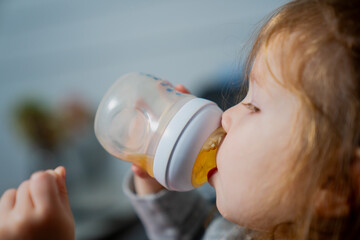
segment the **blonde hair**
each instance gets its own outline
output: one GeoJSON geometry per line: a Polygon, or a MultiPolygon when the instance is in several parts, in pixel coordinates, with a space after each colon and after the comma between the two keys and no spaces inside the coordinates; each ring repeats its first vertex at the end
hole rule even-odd
{"type": "Polygon", "coordinates": [[[296,228],[296,239],[310,239],[310,229],[320,222],[315,220],[313,209],[313,198],[315,189],[329,183],[335,191],[349,196],[351,211],[348,219],[336,219],[332,225],[333,230],[325,239],[350,239],[359,238],[360,220],[359,197],[356,193],[356,183],[352,178],[350,172],[355,150],[360,144],[360,1],[352,0],[299,0],[289,2],[277,10],[263,26],[259,31],[248,58],[246,66],[244,79],[248,78],[255,58],[262,49],[266,49],[276,40],[276,44],[284,44],[285,48],[281,57],[283,85],[299,97],[301,101],[301,127],[296,130],[297,136],[296,146],[298,151],[294,173],[292,179],[299,178],[304,171],[311,176],[311,180],[304,195],[309,204],[305,210],[306,214],[302,217],[301,222],[296,228]]]}

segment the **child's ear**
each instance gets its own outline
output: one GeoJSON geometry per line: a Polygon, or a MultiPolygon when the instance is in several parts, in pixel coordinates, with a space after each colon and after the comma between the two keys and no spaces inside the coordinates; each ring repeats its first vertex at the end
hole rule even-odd
{"type": "Polygon", "coordinates": [[[318,191],[315,196],[315,211],[317,216],[323,218],[335,218],[344,217],[348,215],[350,211],[350,206],[348,202],[348,194],[341,194],[336,192],[331,189],[329,189],[323,188],[318,191]]]}
{"type": "Polygon", "coordinates": [[[358,147],[355,152],[354,160],[351,166],[351,174],[352,188],[347,185],[342,185],[343,187],[340,192],[332,187],[333,183],[327,184],[321,187],[315,195],[315,211],[317,216],[327,218],[335,218],[344,217],[348,215],[350,211],[350,205],[349,200],[351,191],[354,191],[354,194],[359,202],[360,198],[360,147],[358,147]]]}

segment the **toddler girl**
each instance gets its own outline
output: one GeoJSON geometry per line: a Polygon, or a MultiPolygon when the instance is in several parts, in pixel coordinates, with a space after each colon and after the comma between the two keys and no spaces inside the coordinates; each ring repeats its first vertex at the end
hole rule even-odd
{"type": "Polygon", "coordinates": [[[212,218],[211,208],[193,192],[179,193],[162,190],[158,184],[134,165],[135,178],[130,177],[125,187],[151,239],[190,239],[198,236],[206,229],[204,239],[240,238],[246,239],[360,239],[360,214],[359,210],[360,164],[359,150],[360,142],[360,1],[298,0],[289,3],[280,8],[260,30],[249,56],[246,71],[249,86],[246,98],[223,114],[222,124],[227,134],[220,147],[217,156],[218,171],[210,177],[209,182],[216,190],[216,205],[222,216],[238,226],[217,218],[204,228],[212,218]]]}
{"type": "MultiPolygon", "coordinates": [[[[124,184],[125,191],[132,201],[151,239],[360,239],[360,233],[360,35],[360,2],[353,0],[295,0],[278,9],[260,30],[249,56],[244,79],[249,79],[247,96],[238,104],[225,112],[221,122],[227,134],[220,147],[217,156],[218,171],[209,177],[209,183],[216,189],[216,205],[222,217],[194,191],[182,193],[167,191],[137,166],[131,166],[135,175],[129,175],[124,184]]],[[[8,230],[21,223],[29,231],[29,237],[49,221],[44,218],[25,218],[20,216],[37,213],[26,210],[14,212],[19,200],[32,195],[32,191],[21,194],[22,184],[16,192],[3,195],[0,204],[0,239],[21,239],[16,237],[19,232],[8,230]],[[14,217],[7,221],[5,215],[13,212],[14,217]],[[41,219],[34,225],[32,219],[41,219]]],[[[44,208],[49,212],[67,208],[59,187],[63,182],[59,181],[55,201],[60,204],[44,208]]],[[[71,228],[71,215],[65,211],[58,225],[60,233],[64,226],[71,228]]],[[[54,189],[44,189],[39,196],[46,198],[48,192],[53,194],[54,189]]],[[[42,182],[32,183],[30,178],[30,188],[42,182]]],[[[183,86],[178,86],[178,90],[186,92],[183,86]]],[[[56,176],[52,171],[44,173],[56,176]]],[[[46,181],[55,181],[49,177],[46,181]]]]}

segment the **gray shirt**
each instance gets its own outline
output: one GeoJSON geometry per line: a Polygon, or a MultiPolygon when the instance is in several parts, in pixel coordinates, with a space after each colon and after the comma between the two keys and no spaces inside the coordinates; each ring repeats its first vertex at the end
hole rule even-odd
{"type": "Polygon", "coordinates": [[[134,186],[133,175],[131,172],[126,178],[123,187],[125,193],[130,199],[134,207],[146,230],[147,234],[150,239],[159,240],[164,239],[168,240],[173,239],[202,239],[206,240],[211,239],[253,239],[248,234],[246,229],[232,223],[221,217],[216,208],[207,201],[195,190],[187,192],[179,192],[163,190],[158,193],[140,197],[136,194],[134,186]]]}

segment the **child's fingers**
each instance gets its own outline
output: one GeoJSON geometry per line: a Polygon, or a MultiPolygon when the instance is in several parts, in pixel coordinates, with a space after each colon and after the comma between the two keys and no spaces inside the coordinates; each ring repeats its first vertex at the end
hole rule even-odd
{"type": "Polygon", "coordinates": [[[181,84],[177,84],[179,85],[176,85],[175,89],[180,92],[188,94],[191,92],[181,84]]]}
{"type": "Polygon", "coordinates": [[[0,200],[0,212],[4,212],[7,211],[12,210],[15,205],[16,201],[17,190],[15,189],[7,189],[3,194],[0,200]]]}
{"type": "Polygon", "coordinates": [[[57,177],[57,181],[60,198],[61,202],[70,210],[70,206],[69,202],[67,189],[66,184],[66,170],[64,167],[60,166],[53,171],[58,175],[57,177]]]}
{"type": "Polygon", "coordinates": [[[28,180],[23,182],[22,182],[18,188],[16,196],[16,199],[15,208],[20,210],[21,211],[25,211],[33,208],[32,198],[31,197],[29,188],[30,186],[30,181],[28,180]]]}
{"type": "Polygon", "coordinates": [[[131,169],[134,173],[137,176],[141,178],[150,178],[151,176],[144,170],[140,167],[135,164],[132,164],[131,169]]]}
{"type": "Polygon", "coordinates": [[[53,171],[57,174],[57,181],[59,193],[61,198],[67,200],[67,190],[65,182],[66,180],[66,171],[64,167],[60,166],[53,171]]]}
{"type": "Polygon", "coordinates": [[[66,175],[66,169],[62,166],[58,166],[60,167],[57,167],[54,171],[60,176],[65,179],[66,175]]]}
{"type": "Polygon", "coordinates": [[[57,189],[56,178],[56,174],[48,172],[37,172],[32,175],[30,179],[30,190],[32,198],[35,208],[42,210],[50,209],[59,204],[59,194],[57,189]]]}

